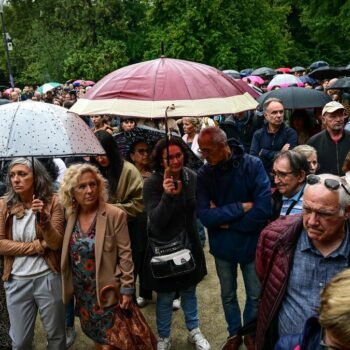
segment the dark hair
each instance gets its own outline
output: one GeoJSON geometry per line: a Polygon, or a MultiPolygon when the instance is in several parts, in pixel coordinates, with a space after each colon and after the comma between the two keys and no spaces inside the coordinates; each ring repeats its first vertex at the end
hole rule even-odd
{"type": "Polygon", "coordinates": [[[105,151],[110,163],[106,168],[100,166],[98,162],[93,158],[91,162],[96,165],[102,174],[108,182],[109,187],[108,190],[110,198],[115,195],[118,185],[123,166],[124,161],[120,153],[118,146],[113,137],[109,133],[104,130],[100,130],[94,133],[105,151]]]}
{"type": "Polygon", "coordinates": [[[56,181],[59,175],[59,169],[58,167],[52,158],[41,158],[40,161],[43,165],[49,174],[53,182],[56,181]]]}
{"type": "MultiPolygon", "coordinates": [[[[166,147],[166,139],[162,137],[157,143],[154,148],[152,152],[151,159],[151,165],[152,169],[158,172],[163,172],[164,168],[162,164],[163,160],[163,151],[166,147]]],[[[181,150],[184,156],[184,165],[187,165],[189,158],[188,149],[186,145],[182,139],[178,137],[171,137],[168,142],[169,146],[173,145],[178,146],[181,150]]]]}
{"type": "Polygon", "coordinates": [[[294,120],[298,118],[299,118],[303,119],[304,125],[304,129],[308,131],[312,128],[312,121],[311,117],[307,111],[305,110],[294,110],[290,118],[290,125],[293,129],[294,127],[294,120]]]}
{"type": "Polygon", "coordinates": [[[286,150],[288,151],[283,151],[277,154],[274,159],[274,162],[279,159],[284,158],[288,159],[291,169],[291,171],[295,174],[300,174],[302,171],[305,172],[306,177],[310,172],[310,170],[308,162],[306,157],[302,154],[292,150],[286,150]]]}

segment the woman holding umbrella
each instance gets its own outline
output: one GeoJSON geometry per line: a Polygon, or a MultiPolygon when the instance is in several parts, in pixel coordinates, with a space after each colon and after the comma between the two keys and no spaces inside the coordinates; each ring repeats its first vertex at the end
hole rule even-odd
{"type": "Polygon", "coordinates": [[[163,138],[156,145],[153,151],[152,158],[155,172],[144,183],[144,202],[149,221],[148,232],[149,239],[155,239],[166,244],[181,232],[188,243],[196,265],[193,271],[181,276],[169,277],[159,279],[154,276],[150,268],[150,262],[154,254],[150,246],[146,253],[144,277],[145,275],[145,284],[148,288],[157,291],[156,316],[157,328],[159,333],[158,350],[167,350],[171,348],[170,339],[171,323],[173,300],[176,292],[180,292],[181,300],[181,306],[185,314],[186,325],[189,332],[188,340],[196,345],[196,348],[201,350],[210,349],[210,345],[201,332],[199,326],[198,310],[196,292],[196,286],[203,278],[206,273],[206,268],[203,250],[200,243],[196,227],[195,200],[196,176],[194,172],[184,166],[188,158],[186,148],[181,138],[170,138],[167,155],[167,141],[163,138]]]}
{"type": "Polygon", "coordinates": [[[63,239],[64,223],[63,209],[59,203],[57,197],[53,194],[52,181],[46,170],[37,159],[17,158],[10,162],[7,175],[8,191],[5,197],[0,200],[0,254],[4,256],[4,264],[3,277],[10,322],[10,333],[13,349],[30,349],[32,344],[36,317],[38,309],[40,309],[40,316],[48,337],[48,348],[60,350],[66,347],[64,309],[61,293],[60,260],[60,251],[63,239]],[[34,176],[33,165],[35,170],[35,183],[34,176]],[[40,214],[40,220],[35,218],[40,214]]]}

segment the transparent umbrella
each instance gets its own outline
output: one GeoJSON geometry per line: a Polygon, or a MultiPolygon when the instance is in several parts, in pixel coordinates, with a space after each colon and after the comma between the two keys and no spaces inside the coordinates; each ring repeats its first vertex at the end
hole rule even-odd
{"type": "Polygon", "coordinates": [[[5,159],[16,157],[62,157],[92,155],[105,154],[104,150],[95,136],[84,121],[78,116],[68,112],[65,108],[51,104],[31,101],[10,103],[0,107],[0,158],[5,159]]]}

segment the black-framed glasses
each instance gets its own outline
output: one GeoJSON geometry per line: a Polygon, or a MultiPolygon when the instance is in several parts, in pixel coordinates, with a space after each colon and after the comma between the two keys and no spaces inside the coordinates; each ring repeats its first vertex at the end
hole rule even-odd
{"type": "MultiPolygon", "coordinates": [[[[324,179],[324,183],[325,187],[332,191],[335,191],[342,187],[346,193],[350,196],[350,193],[344,184],[340,181],[335,179],[329,178],[328,179],[324,179]]],[[[321,182],[321,177],[317,175],[313,174],[311,174],[307,176],[306,180],[307,184],[312,185],[317,184],[321,182]]]]}
{"type": "Polygon", "coordinates": [[[293,171],[287,172],[277,171],[273,171],[270,173],[271,177],[275,178],[276,177],[281,180],[283,181],[287,176],[292,174],[294,173],[293,171]]]}

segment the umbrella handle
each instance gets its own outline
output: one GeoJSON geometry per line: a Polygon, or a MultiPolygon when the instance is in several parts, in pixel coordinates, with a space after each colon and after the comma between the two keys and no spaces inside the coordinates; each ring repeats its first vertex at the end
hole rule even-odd
{"type": "Polygon", "coordinates": [[[169,140],[171,135],[169,131],[168,124],[168,110],[175,110],[175,105],[173,104],[171,105],[166,107],[165,114],[165,128],[166,136],[165,134],[166,146],[166,153],[167,165],[169,168],[170,163],[169,154],[169,140]]]}

